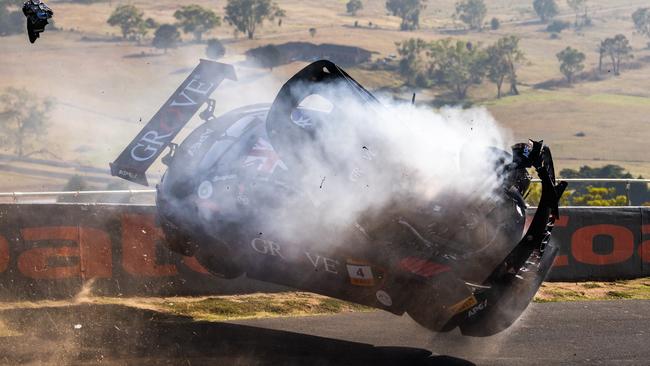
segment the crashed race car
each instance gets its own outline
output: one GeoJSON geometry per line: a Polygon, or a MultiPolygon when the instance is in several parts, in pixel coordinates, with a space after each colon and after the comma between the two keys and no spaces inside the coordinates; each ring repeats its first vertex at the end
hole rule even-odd
{"type": "MultiPolygon", "coordinates": [[[[495,198],[477,203],[468,195],[443,194],[427,200],[417,195],[398,193],[360,213],[344,225],[329,227],[321,212],[346,207],[339,194],[317,194],[329,185],[337,185],[353,192],[351,197],[374,196],[361,172],[387,170],[381,162],[381,143],[359,147],[359,158],[342,155],[319,142],[319,131],[325,124],[355,123],[336,102],[326,109],[305,107],[304,101],[316,94],[332,100],[344,92],[346,99],[381,114],[383,104],[338,66],[325,60],[308,65],[283,85],[273,103],[241,107],[217,117],[213,114],[216,102],[208,97],[224,79],[237,80],[233,67],[204,59],[111,166],[111,174],[147,186],[146,171],[163,152],[169,150],[161,161],[169,167],[157,187],[158,219],[170,250],[195,258],[212,274],[225,278],[245,276],[362,304],[400,315],[407,312],[417,323],[433,331],[444,332],[458,328],[466,336],[491,336],[509,327],[524,311],[548,273],[559,249],[549,240],[554,222],[559,216],[558,203],[567,183],[556,181],[550,149],[540,141],[516,144],[510,152],[489,148],[484,155],[498,156],[486,162],[500,179],[495,198]],[[524,197],[532,179],[527,170],[534,169],[542,184],[541,198],[534,216],[527,221],[524,197]],[[207,102],[207,108],[199,115],[204,121],[180,145],[171,141],[199,109],[207,102]],[[319,161],[327,172],[311,191],[299,182],[312,174],[310,166],[319,161]],[[299,220],[297,227],[286,223],[299,220]]],[[[385,185],[409,185],[402,172],[385,185]]]]}
{"type": "Polygon", "coordinates": [[[23,5],[22,10],[27,19],[27,28],[29,40],[33,44],[40,35],[40,33],[44,31],[49,19],[53,17],[53,11],[44,3],[40,0],[28,0],[23,5]]]}

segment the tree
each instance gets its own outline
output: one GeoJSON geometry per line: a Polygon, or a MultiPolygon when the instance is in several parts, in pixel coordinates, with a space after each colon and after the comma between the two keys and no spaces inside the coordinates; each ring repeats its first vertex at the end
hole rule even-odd
{"type": "Polygon", "coordinates": [[[418,85],[418,80],[423,80],[423,72],[425,67],[423,58],[423,54],[428,46],[424,40],[411,38],[411,39],[401,42],[396,42],[397,52],[401,57],[398,68],[399,72],[406,80],[406,84],[412,86],[426,86],[424,85],[418,85]]]}
{"type": "Polygon", "coordinates": [[[586,57],[584,53],[576,49],[568,47],[556,55],[557,58],[560,63],[560,70],[565,76],[569,84],[573,83],[575,74],[581,72],[584,68],[584,61],[586,57]]]}
{"type": "Polygon", "coordinates": [[[231,25],[235,27],[237,31],[247,34],[249,39],[253,38],[257,28],[263,24],[264,20],[274,20],[276,17],[281,18],[285,16],[285,11],[278,7],[277,3],[272,3],[271,0],[228,0],[225,10],[226,15],[225,20],[231,25]]]}
{"type": "Polygon", "coordinates": [[[456,4],[456,9],[455,16],[468,25],[470,29],[477,30],[481,30],[482,28],[484,19],[487,14],[487,8],[483,0],[462,0],[456,4]]]}
{"type": "Polygon", "coordinates": [[[362,9],[363,9],[363,4],[361,0],[350,0],[346,5],[346,7],[347,13],[353,16],[356,16],[357,12],[362,9]]]}
{"type": "Polygon", "coordinates": [[[164,49],[165,54],[169,48],[175,48],[180,39],[180,33],[175,25],[169,24],[163,24],[156,30],[152,44],[155,48],[164,49]]]}
{"type": "Polygon", "coordinates": [[[626,36],[622,34],[618,34],[612,38],[608,38],[603,41],[602,46],[604,50],[604,54],[608,55],[611,59],[614,75],[620,75],[620,66],[622,61],[633,58],[632,49],[626,36]]]}
{"type": "Polygon", "coordinates": [[[388,11],[392,13],[392,15],[400,17],[402,21],[401,20],[400,30],[413,30],[419,28],[419,19],[420,13],[426,6],[426,0],[387,0],[385,5],[388,11]]]}
{"type": "Polygon", "coordinates": [[[21,157],[29,154],[28,149],[33,148],[35,144],[45,133],[49,123],[49,112],[53,105],[53,101],[49,99],[40,99],[26,90],[12,87],[8,87],[0,97],[0,142],[4,146],[13,148],[14,154],[21,157]]]}
{"type": "MultiPolygon", "coordinates": [[[[646,36],[650,38],[650,8],[639,8],[632,14],[632,18],[635,25],[636,30],[641,34],[646,36]]],[[[648,45],[650,46],[650,42],[648,45]]]]}
{"type": "Polygon", "coordinates": [[[588,12],[587,0],[567,0],[568,5],[575,13],[575,24],[574,24],[576,28],[581,26],[580,18],[582,15],[583,23],[588,19],[587,10],[588,12]]]}
{"type": "Polygon", "coordinates": [[[486,56],[485,52],[465,41],[453,41],[450,39],[445,39],[432,42],[429,49],[430,64],[429,68],[431,77],[442,85],[446,86],[454,93],[457,98],[462,100],[466,98],[468,89],[472,85],[480,83],[485,73],[485,68],[486,56]]]}
{"type": "Polygon", "coordinates": [[[556,33],[560,33],[564,30],[570,28],[570,23],[565,21],[558,20],[554,20],[547,26],[546,31],[549,32],[556,33]]]}
{"type": "Polygon", "coordinates": [[[558,7],[555,0],[534,0],[533,5],[534,9],[536,13],[540,18],[543,23],[545,23],[550,19],[554,18],[558,13],[558,7]]]}
{"type": "Polygon", "coordinates": [[[157,29],[160,25],[159,23],[152,18],[147,18],[147,19],[140,23],[135,31],[136,37],[138,41],[139,43],[141,39],[145,37],[150,29],[157,29]]]}
{"type": "Polygon", "coordinates": [[[273,45],[268,45],[259,49],[258,60],[263,67],[267,67],[271,70],[280,64],[281,56],[279,49],[273,45]]]}
{"type": "Polygon", "coordinates": [[[599,54],[599,59],[598,72],[601,73],[602,73],[602,69],[603,59],[607,51],[605,41],[601,41],[597,48],[597,50],[599,54]]]}
{"type": "Polygon", "coordinates": [[[191,4],[183,7],[175,12],[174,16],[178,21],[178,26],[180,26],[184,33],[192,33],[196,42],[200,43],[202,39],[202,35],[214,28],[221,25],[221,19],[216,13],[211,10],[207,9],[195,4],[191,4]]]}
{"type": "Polygon", "coordinates": [[[587,192],[583,195],[572,197],[572,204],[579,206],[596,206],[600,207],[605,206],[627,206],[627,199],[625,195],[618,195],[615,188],[598,187],[588,186],[586,189],[587,192]]]}
{"type": "Polygon", "coordinates": [[[512,35],[500,38],[495,44],[488,47],[486,51],[487,55],[487,75],[490,80],[496,84],[497,88],[497,99],[503,95],[501,91],[503,82],[507,79],[510,80],[511,88],[511,93],[516,94],[518,93],[516,86],[517,81],[516,72],[516,66],[525,60],[525,56],[523,52],[519,47],[519,37],[512,35]]]}
{"type": "MultiPolygon", "coordinates": [[[[589,205],[593,206],[614,205],[627,206],[626,191],[628,191],[627,184],[623,183],[588,183],[574,182],[570,186],[561,199],[560,205],[564,206],[589,205]]],[[[559,176],[565,178],[607,178],[632,179],[635,177],[620,166],[611,164],[600,167],[595,167],[583,166],[578,169],[561,169],[559,176]]],[[[629,185],[629,194],[630,204],[634,206],[650,202],[650,191],[646,183],[636,184],[633,183],[629,185]]],[[[532,185],[526,201],[535,204],[538,202],[541,194],[541,185],[532,185]]],[[[644,177],[640,176],[638,178],[642,179],[644,177]]]]}
{"type": "Polygon", "coordinates": [[[112,26],[116,26],[120,27],[123,39],[126,39],[131,37],[136,38],[141,35],[146,25],[143,16],[145,14],[133,5],[118,5],[108,19],[107,23],[112,26]]]}
{"type": "Polygon", "coordinates": [[[313,28],[309,28],[309,33],[312,38],[315,37],[316,33],[317,33],[317,29],[312,27],[313,28]]]}
{"type": "Polygon", "coordinates": [[[222,58],[225,54],[226,52],[225,48],[221,42],[218,39],[214,38],[208,40],[206,50],[206,56],[209,58],[214,59],[218,59],[222,58]]]}
{"type": "Polygon", "coordinates": [[[490,26],[492,30],[498,30],[500,27],[500,23],[499,19],[495,17],[491,19],[490,26]]]}

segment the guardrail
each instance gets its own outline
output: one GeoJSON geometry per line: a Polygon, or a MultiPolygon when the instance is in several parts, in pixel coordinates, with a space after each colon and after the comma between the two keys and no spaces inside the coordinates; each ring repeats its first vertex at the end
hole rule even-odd
{"type": "Polygon", "coordinates": [[[123,195],[127,194],[131,197],[138,195],[144,195],[157,193],[155,189],[137,190],[104,190],[82,191],[72,191],[28,192],[0,192],[0,198],[12,198],[14,202],[17,202],[19,198],[28,197],[36,198],[37,197],[53,197],[68,196],[77,197],[81,196],[104,195],[108,196],[115,195],[123,195]]]}
{"type": "MultiPolygon", "coordinates": [[[[21,197],[41,197],[64,196],[70,196],[107,195],[129,194],[130,196],[152,194],[156,193],[156,189],[128,190],[105,190],[83,191],[69,191],[47,192],[0,192],[0,198],[13,198],[15,202],[21,197]]],[[[622,183],[626,184],[626,198],[629,206],[630,204],[629,192],[631,183],[643,183],[650,184],[650,179],[631,179],[609,178],[557,178],[569,183],[573,182],[580,183],[622,183]]],[[[538,179],[533,179],[532,182],[537,183],[542,182],[538,179]]]]}

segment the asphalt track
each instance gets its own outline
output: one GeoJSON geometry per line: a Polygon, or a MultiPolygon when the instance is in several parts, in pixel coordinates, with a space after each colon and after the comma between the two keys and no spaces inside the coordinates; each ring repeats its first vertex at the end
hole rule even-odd
{"type": "Polygon", "coordinates": [[[535,365],[561,364],[650,365],[650,348],[647,341],[650,328],[650,301],[618,301],[533,304],[522,319],[505,334],[483,339],[461,337],[457,334],[431,334],[406,317],[397,317],[384,312],[352,313],[329,316],[266,319],[219,323],[195,322],[188,318],[118,305],[81,304],[74,306],[11,309],[0,311],[0,321],[17,332],[13,335],[0,337],[0,364],[107,365],[408,365],[535,365]]]}

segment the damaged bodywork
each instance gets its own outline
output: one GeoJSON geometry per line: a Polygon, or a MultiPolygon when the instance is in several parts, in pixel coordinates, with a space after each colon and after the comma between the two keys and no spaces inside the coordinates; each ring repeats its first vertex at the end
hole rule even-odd
{"type": "Polygon", "coordinates": [[[329,61],[317,61],[304,68],[283,86],[272,104],[249,105],[214,117],[215,101],[208,98],[223,79],[237,79],[231,66],[204,60],[111,166],[112,175],[146,185],[145,171],[166,148],[170,151],[162,160],[169,167],[157,189],[158,218],[170,250],[194,257],[211,273],[226,278],[247,277],[297,288],[401,314],[406,312],[418,323],[434,331],[448,331],[458,327],[464,335],[489,336],[508,328],[523,312],[548,273],[559,249],[549,241],[554,222],[559,216],[558,202],[567,184],[556,181],[550,149],[539,140],[514,145],[511,152],[494,149],[485,153],[499,156],[494,168],[500,178],[497,199],[477,202],[467,195],[445,194],[443,199],[424,200],[415,195],[399,194],[380,206],[367,211],[329,237],[319,214],[327,205],[338,207],[337,197],[318,198],[295,183],[308,173],[306,154],[320,157],[331,170],[320,179],[320,186],[340,183],[364,195],[364,171],[381,168],[381,148],[363,145],[359,161],[363,170],[346,163],[352,157],[336,155],[319,145],[315,137],[321,124],[345,121],[345,110],[334,103],[328,108],[306,108],[302,102],[316,93],[331,101],[337,96],[328,94],[328,85],[337,85],[336,94],[343,88],[347,98],[381,114],[381,103],[344,71],[329,61]],[[534,170],[542,183],[542,194],[535,216],[526,224],[524,197],[531,181],[529,170],[534,170]],[[171,141],[201,106],[208,103],[200,116],[204,121],[179,146],[171,141]],[[274,222],[282,222],[299,210],[303,224],[292,236],[279,232],[274,222]],[[314,237],[315,227],[321,235],[314,237]]]}
{"type": "Polygon", "coordinates": [[[52,18],[53,12],[49,6],[48,6],[40,0],[28,0],[23,5],[22,9],[23,13],[27,19],[27,30],[30,43],[34,43],[36,40],[45,29],[45,27],[48,23],[48,19],[52,18]]]}

